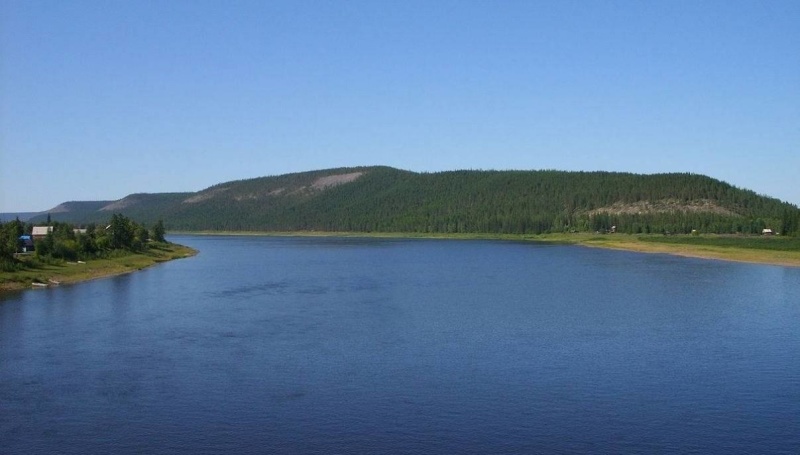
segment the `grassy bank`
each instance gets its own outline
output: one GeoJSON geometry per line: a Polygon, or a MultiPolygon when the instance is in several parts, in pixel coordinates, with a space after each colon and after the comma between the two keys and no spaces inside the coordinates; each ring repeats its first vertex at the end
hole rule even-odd
{"type": "Polygon", "coordinates": [[[194,255],[198,252],[186,246],[171,244],[158,244],[150,247],[147,251],[140,253],[134,253],[114,254],[113,257],[89,260],[84,262],[71,262],[61,261],[51,264],[47,264],[36,261],[31,257],[22,257],[21,269],[13,272],[0,272],[0,292],[32,288],[34,283],[40,283],[50,285],[54,283],[64,284],[73,283],[111,276],[123,274],[146,268],[159,263],[194,255]]]}
{"type": "Polygon", "coordinates": [[[523,241],[533,241],[558,244],[569,244],[632,251],[646,253],[658,253],[701,258],[800,267],[800,238],[732,235],[702,235],[698,236],[684,235],[646,235],[571,233],[532,235],[498,234],[449,234],[427,233],[372,233],[350,232],[299,231],[291,232],[253,232],[204,231],[200,232],[184,232],[185,234],[202,235],[270,236],[343,237],[406,238],[467,239],[481,239],[523,241]]]}
{"type": "MultiPolygon", "coordinates": [[[[569,235],[553,235],[550,240],[578,244],[586,246],[625,250],[647,253],[659,253],[710,259],[800,267],[800,239],[775,237],[702,235],[703,236],[679,235],[672,236],[654,235],[600,235],[575,234],[579,236],[571,240],[569,235]]],[[[548,240],[546,235],[542,240],[548,240]]]]}

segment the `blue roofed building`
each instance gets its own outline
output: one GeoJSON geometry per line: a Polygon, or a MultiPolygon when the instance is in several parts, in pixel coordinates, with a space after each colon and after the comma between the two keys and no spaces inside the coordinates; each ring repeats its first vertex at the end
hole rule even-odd
{"type": "Polygon", "coordinates": [[[24,253],[35,251],[34,242],[31,236],[27,235],[23,235],[18,238],[18,251],[24,253]]]}

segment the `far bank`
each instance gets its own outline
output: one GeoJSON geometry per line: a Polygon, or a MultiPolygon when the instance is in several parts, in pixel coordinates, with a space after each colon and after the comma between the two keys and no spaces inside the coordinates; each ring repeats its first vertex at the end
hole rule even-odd
{"type": "Polygon", "coordinates": [[[334,237],[409,238],[526,241],[577,245],[596,248],[617,249],[645,253],[655,253],[709,259],[794,267],[800,267],[800,238],[795,237],[740,235],[667,235],[566,233],[531,235],[507,234],[468,234],[360,232],[292,231],[185,231],[173,233],[192,235],[334,237]]]}

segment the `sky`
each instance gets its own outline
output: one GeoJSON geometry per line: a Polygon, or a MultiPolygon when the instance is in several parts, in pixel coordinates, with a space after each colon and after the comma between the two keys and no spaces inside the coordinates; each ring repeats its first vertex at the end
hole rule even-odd
{"type": "Polygon", "coordinates": [[[72,1],[0,0],[0,212],[43,211],[70,200],[115,200],[132,193],[194,191],[225,181],[345,166],[382,165],[423,172],[463,169],[545,169],[647,173],[684,172],[703,174],[795,204],[800,204],[800,1],[536,1],[336,1],[268,0],[72,1]]]}

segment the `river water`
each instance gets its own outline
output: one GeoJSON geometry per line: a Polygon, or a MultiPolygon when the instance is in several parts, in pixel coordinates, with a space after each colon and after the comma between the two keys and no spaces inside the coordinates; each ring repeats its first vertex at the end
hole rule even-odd
{"type": "Polygon", "coordinates": [[[179,236],[170,239],[201,250],[196,257],[169,262],[130,275],[0,297],[0,453],[186,453],[800,453],[800,269],[528,243],[488,241],[179,236]]]}

